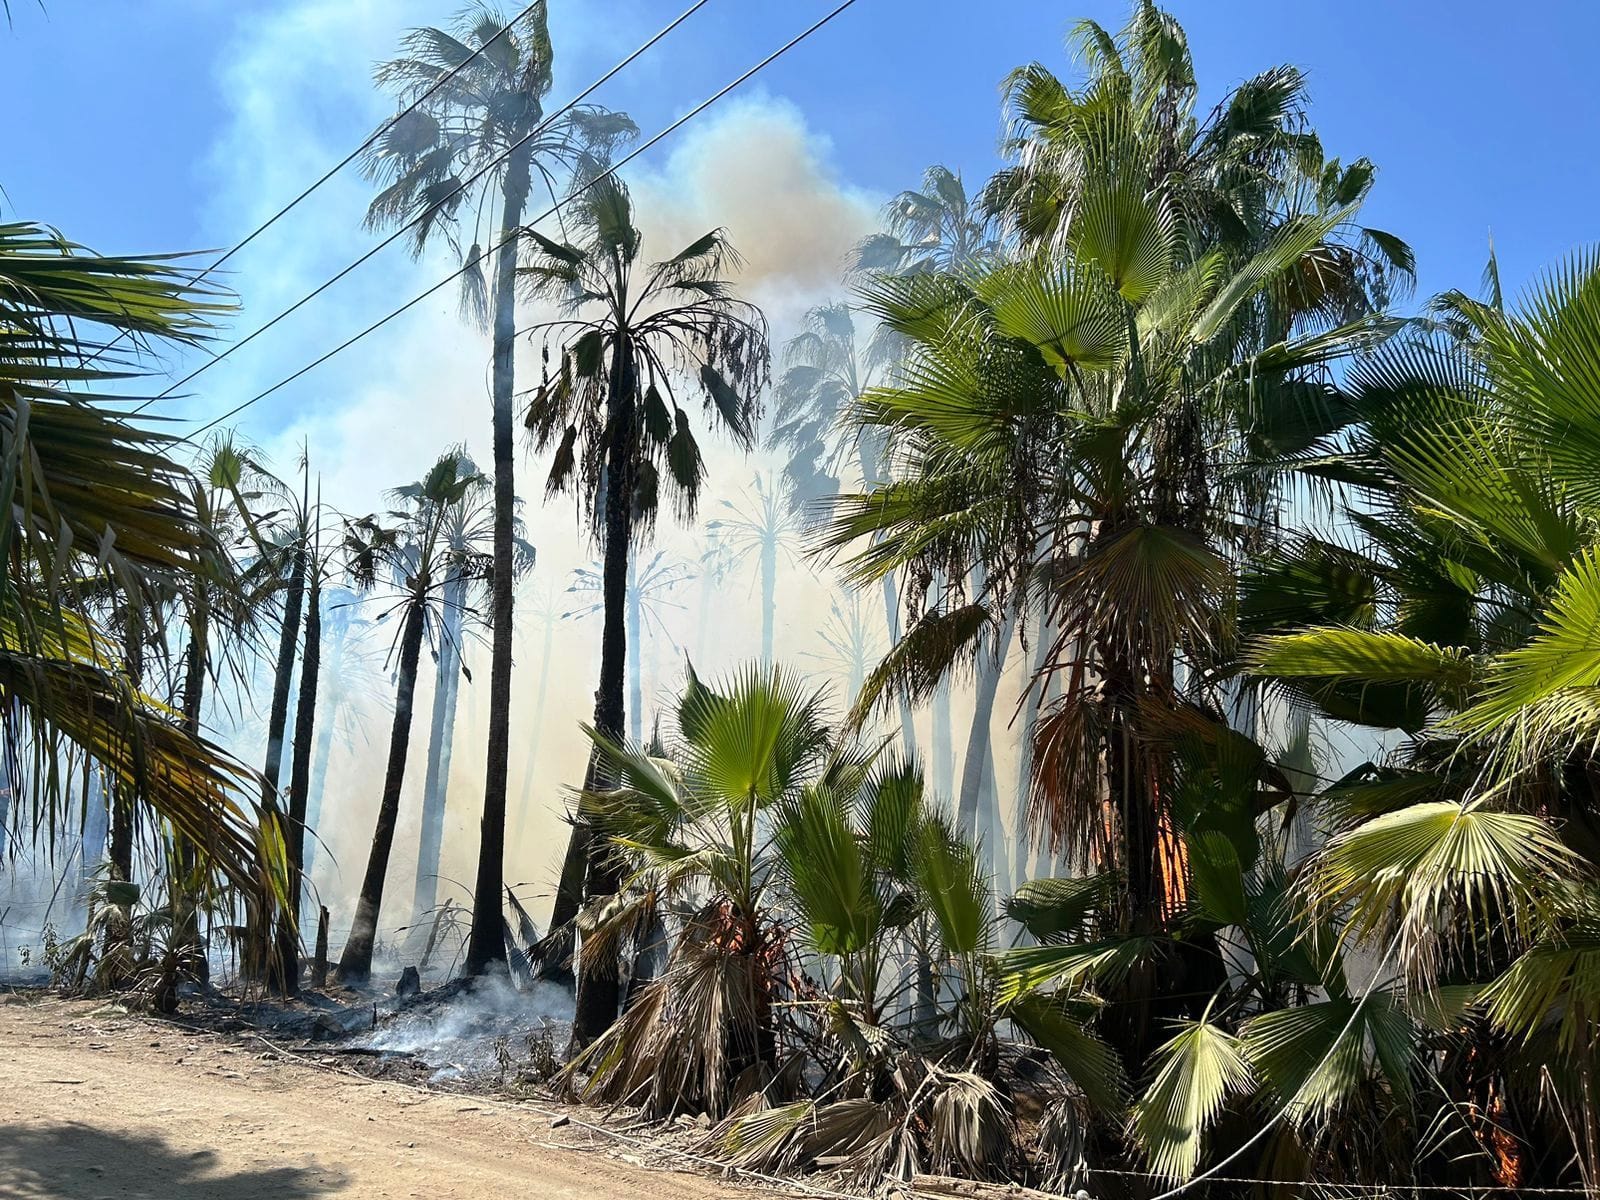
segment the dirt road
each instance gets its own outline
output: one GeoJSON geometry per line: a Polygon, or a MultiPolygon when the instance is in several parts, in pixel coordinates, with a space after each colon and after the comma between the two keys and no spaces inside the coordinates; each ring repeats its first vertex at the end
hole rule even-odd
{"type": "Polygon", "coordinates": [[[93,1003],[0,994],[0,1196],[10,1200],[310,1200],[320,1197],[417,1197],[426,1200],[698,1200],[751,1194],[706,1176],[644,1169],[620,1156],[629,1152],[570,1127],[556,1130],[536,1111],[467,1096],[419,1093],[399,1086],[328,1073],[276,1053],[266,1045],[186,1032],[93,1003]]]}

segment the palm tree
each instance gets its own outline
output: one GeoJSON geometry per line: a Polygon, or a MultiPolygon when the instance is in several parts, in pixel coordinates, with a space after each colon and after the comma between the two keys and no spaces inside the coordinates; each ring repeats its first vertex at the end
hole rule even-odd
{"type": "Polygon", "coordinates": [[[772,971],[771,924],[765,892],[775,880],[763,826],[780,804],[796,800],[805,782],[827,768],[830,745],[819,694],[775,667],[760,665],[739,673],[717,688],[707,688],[692,674],[680,705],[674,747],[677,770],[586,725],[604,762],[605,788],[584,792],[583,809],[607,840],[634,848],[642,867],[629,881],[628,895],[586,939],[583,955],[603,962],[616,956],[617,943],[631,929],[649,924],[644,914],[680,895],[695,911],[684,922],[667,974],[638,992],[623,1020],[603,1031],[569,1069],[598,1064],[592,1088],[617,1100],[648,1088],[652,1109],[665,1113],[687,1100],[718,1117],[776,1075],[774,1001],[782,982],[772,971]]]}
{"type": "Polygon", "coordinates": [[[1343,505],[1344,538],[1304,535],[1248,573],[1241,586],[1250,662],[1257,675],[1322,715],[1379,731],[1393,751],[1354,770],[1322,792],[1335,834],[1308,865],[1307,892],[1317,911],[1348,912],[1347,941],[1361,948],[1389,947],[1418,991],[1459,983],[1482,995],[1487,1022],[1471,1026],[1443,1067],[1447,1088],[1486,1115],[1477,1136],[1493,1145],[1499,1186],[1534,1187],[1558,1183],[1538,1148],[1565,1135],[1586,1175],[1600,1166],[1600,1123],[1593,1101],[1599,1077],[1590,1052],[1599,998],[1591,985],[1597,791],[1591,770],[1597,673],[1590,641],[1600,607],[1600,485],[1590,450],[1599,443],[1600,263],[1584,254],[1558,266],[1516,312],[1451,294],[1437,306],[1452,334],[1418,334],[1352,370],[1340,397],[1342,417],[1298,466],[1311,477],[1360,475],[1366,498],[1343,505]],[[1554,1088],[1572,1122],[1543,1124],[1534,1091],[1554,1088]]]}
{"type": "MultiPolygon", "coordinates": [[[[641,568],[636,557],[629,561],[627,628],[628,646],[629,740],[636,745],[644,744],[643,664],[647,633],[652,651],[669,633],[664,610],[684,607],[672,598],[673,591],[695,577],[688,565],[668,558],[666,551],[659,551],[641,568]]],[[[566,610],[561,617],[579,620],[604,611],[603,565],[575,568],[568,594],[595,598],[583,607],[566,610]]]]}
{"type": "MultiPolygon", "coordinates": [[[[612,175],[581,193],[573,221],[577,242],[558,242],[529,230],[538,251],[522,275],[532,293],[559,298],[573,315],[540,325],[543,337],[559,347],[559,370],[537,388],[526,417],[537,449],[554,451],[546,492],[574,492],[603,543],[604,624],[595,726],[604,736],[620,741],[625,727],[626,587],[632,542],[651,529],[664,497],[682,519],[693,517],[705,473],[701,453],[673,380],[690,372],[716,422],[742,448],[749,449],[770,364],[765,322],[759,311],[736,296],[725,275],[739,263],[722,230],[710,231],[664,261],[647,266],[640,260],[641,242],[626,185],[612,175]]],[[[582,1044],[610,1025],[617,1011],[617,978],[603,973],[581,982],[573,1037],[582,1044]]],[[[614,894],[618,878],[607,847],[596,841],[588,860],[586,893],[593,898],[614,894]]],[[[570,922],[578,908],[569,865],[557,896],[554,925],[570,922]]],[[[575,826],[569,861],[583,852],[585,837],[575,826]]],[[[585,788],[592,791],[601,780],[590,777],[585,788]]],[[[590,776],[601,764],[592,758],[590,776]]]]}
{"type": "Polygon", "coordinates": [[[954,272],[994,258],[1001,250],[991,215],[969,195],[959,172],[938,164],[925,169],[922,189],[903,191],[885,207],[885,230],[867,237],[857,246],[852,257],[853,270],[870,273],[954,272]]]}
{"type": "MultiPolygon", "coordinates": [[[[873,312],[912,343],[896,386],[871,389],[858,407],[863,422],[893,431],[897,478],[863,496],[840,498],[828,540],[834,548],[863,543],[847,564],[847,581],[864,586],[900,569],[928,577],[934,565],[983,585],[965,604],[926,613],[868,682],[858,716],[889,683],[925,696],[948,670],[1010,639],[1012,615],[1033,592],[1042,591],[1055,632],[1035,688],[1059,675],[1063,692],[1035,726],[1031,815],[1034,828],[1086,869],[1118,871],[1121,926],[1128,932],[1166,930],[1184,911],[1189,876],[1177,825],[1177,764],[1161,728],[1172,712],[1212,713],[1227,631],[1221,620],[1231,567],[1255,531],[1232,519],[1248,453],[1274,421],[1284,427],[1329,361],[1383,332],[1365,321],[1304,334],[1238,358],[1237,323],[1346,217],[1343,212],[1285,221],[1260,252],[1231,274],[1214,255],[1188,266],[1167,201],[1109,180],[1083,203],[1098,216],[1080,224],[1064,250],[971,274],[880,276],[863,291],[873,312]],[[1255,418],[1251,405],[1264,398],[1284,405],[1255,418]]],[[[1175,1008],[1178,993],[1215,987],[1218,962],[1199,937],[1182,949],[1181,964],[1133,980],[1115,1040],[1134,1063],[1149,1053],[1149,1018],[1175,1008]]]]}
{"type": "Polygon", "coordinates": [[[348,523],[344,547],[353,581],[369,590],[392,579],[399,590],[395,610],[403,615],[398,637],[397,691],[387,766],[372,845],[351,931],[338,966],[338,977],[345,983],[364,983],[370,976],[373,950],[403,784],[410,739],[412,705],[422,645],[429,626],[439,628],[442,593],[452,576],[484,581],[493,570],[493,556],[478,543],[454,546],[448,532],[458,519],[455,510],[480,498],[489,484],[459,449],[445,453],[422,480],[393,491],[396,524],[386,525],[373,516],[348,523]]]}
{"type": "Polygon", "coordinates": [[[540,1],[511,23],[485,5],[468,8],[452,32],[430,27],[414,30],[404,42],[405,56],[379,65],[375,78],[403,103],[421,105],[388,127],[367,153],[368,175],[384,186],[367,211],[369,227],[410,223],[412,252],[419,255],[437,233],[447,237],[468,263],[463,300],[469,310],[489,317],[493,330],[492,411],[497,560],[506,566],[492,579],[490,704],[485,801],[466,970],[473,975],[505,959],[502,894],[513,631],[512,561],[515,555],[515,504],[513,436],[515,272],[522,243],[525,212],[535,172],[555,193],[555,174],[584,154],[595,155],[634,131],[628,119],[582,105],[547,122],[542,102],[552,83],[552,51],[545,4],[540,1]],[[495,204],[492,292],[485,286],[482,214],[495,204]],[[470,222],[473,241],[462,251],[459,231],[470,222]]]}
{"type": "MultiPolygon", "coordinates": [[[[807,329],[785,345],[785,367],[775,387],[776,405],[769,441],[790,454],[784,471],[792,504],[802,508],[837,494],[846,461],[852,456],[864,488],[878,480],[888,446],[877,431],[861,431],[858,437],[848,434],[844,417],[861,393],[882,379],[896,348],[892,338],[876,337],[864,348],[858,345],[855,317],[848,304],[835,303],[818,306],[806,314],[807,329]]],[[[901,602],[897,579],[886,576],[881,583],[885,627],[891,648],[901,637],[901,602]]],[[[902,701],[899,712],[903,752],[909,759],[916,750],[910,703],[902,701]]],[[[948,744],[948,722],[935,717],[935,740],[948,744]]],[[[943,692],[940,711],[947,717],[948,691],[943,692]]]]}
{"type": "Polygon", "coordinates": [[[715,533],[732,556],[732,564],[739,565],[751,557],[757,559],[761,592],[761,662],[772,663],[777,588],[776,583],[780,557],[787,558],[791,565],[800,562],[793,548],[802,527],[792,505],[781,496],[770,475],[764,480],[758,473],[740,505],[725,499],[720,503],[731,515],[705,523],[708,533],[715,533]]]}
{"type": "MultiPolygon", "coordinates": [[[[474,580],[457,565],[447,570],[442,595],[442,611],[437,640],[434,702],[430,728],[412,914],[414,922],[435,905],[460,681],[471,678],[463,661],[463,639],[468,628],[467,619],[477,613],[474,580]]],[[[462,562],[470,561],[472,550],[491,539],[493,514],[483,497],[475,493],[451,507],[443,534],[450,554],[462,562]]],[[[512,568],[519,578],[533,568],[534,548],[519,535],[514,537],[512,568]]]]}
{"type": "MultiPolygon", "coordinates": [[[[299,979],[300,916],[303,908],[309,802],[317,713],[316,706],[321,666],[322,636],[322,587],[331,564],[321,540],[322,505],[319,482],[317,499],[310,510],[311,532],[306,550],[306,585],[304,631],[292,750],[286,833],[287,902],[279,918],[276,955],[283,989],[289,996],[298,993],[299,979]]],[[[331,714],[323,714],[323,721],[331,723],[331,714]]]]}

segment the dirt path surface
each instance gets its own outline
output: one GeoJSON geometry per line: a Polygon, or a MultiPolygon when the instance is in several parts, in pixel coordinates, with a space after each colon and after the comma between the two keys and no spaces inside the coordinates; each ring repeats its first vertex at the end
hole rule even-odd
{"type": "Polygon", "coordinates": [[[98,1004],[24,995],[0,995],[0,1196],[10,1200],[308,1200],[322,1196],[492,1200],[707,1200],[712,1197],[759,1196],[706,1176],[645,1168],[640,1154],[570,1127],[551,1130],[549,1118],[532,1109],[464,1095],[424,1094],[400,1086],[330,1073],[275,1052],[260,1042],[193,1033],[98,1004]]]}

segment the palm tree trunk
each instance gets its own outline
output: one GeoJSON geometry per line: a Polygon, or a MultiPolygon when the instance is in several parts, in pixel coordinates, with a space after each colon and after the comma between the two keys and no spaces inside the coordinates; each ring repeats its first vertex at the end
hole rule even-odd
{"type": "Polygon", "coordinates": [[[263,802],[276,811],[295,660],[304,597],[306,566],[304,552],[297,550],[291,558],[291,576],[287,583],[285,595],[285,606],[274,676],[274,691],[269,715],[268,740],[264,771],[263,802]]]}
{"type": "MultiPolygon", "coordinates": [[[[1010,607],[1003,621],[994,654],[980,651],[975,692],[974,712],[962,766],[962,777],[958,813],[958,827],[971,837],[978,832],[983,781],[990,759],[990,731],[998,688],[1016,619],[1014,607],[1010,607]]],[[[985,853],[992,854],[996,848],[988,845],[985,853]]]]}
{"type": "Polygon", "coordinates": [[[432,707],[428,753],[425,774],[412,912],[414,923],[436,903],[438,872],[441,854],[451,755],[461,672],[460,642],[465,586],[459,572],[453,569],[445,586],[445,610],[432,707]]]}
{"type": "MultiPolygon", "coordinates": [[[[204,684],[209,654],[209,606],[203,586],[197,583],[189,615],[189,644],[185,664],[182,705],[183,728],[193,737],[197,737],[201,729],[204,684]]],[[[209,963],[199,930],[198,897],[189,887],[197,861],[195,846],[186,838],[177,834],[175,841],[179,867],[179,885],[174,891],[177,927],[175,939],[178,945],[187,948],[202,982],[209,982],[209,963]]]]}
{"type": "Polygon", "coordinates": [[[763,538],[761,549],[762,623],[762,663],[770,665],[773,661],[776,590],[777,554],[778,547],[776,531],[769,531],[763,538]]]}
{"type": "Polygon", "coordinates": [[[514,594],[512,571],[516,501],[514,477],[514,411],[515,277],[521,220],[529,186],[531,150],[525,146],[511,155],[502,187],[501,247],[496,258],[492,400],[494,483],[493,572],[491,602],[492,642],[484,803],[480,829],[480,850],[474,891],[472,919],[464,970],[469,977],[482,974],[493,964],[506,963],[503,905],[506,797],[509,756],[514,594]]]}
{"type": "MultiPolygon", "coordinates": [[[[274,679],[274,690],[269,716],[267,753],[263,773],[262,800],[263,824],[287,843],[287,831],[278,801],[283,753],[305,583],[305,553],[298,548],[291,557],[274,679]]],[[[282,980],[281,974],[269,970],[268,957],[272,947],[272,913],[262,912],[248,916],[246,940],[241,966],[248,977],[271,976],[269,982],[282,980]]]]}
{"type": "MultiPolygon", "coordinates": [[[[895,577],[891,574],[884,577],[881,583],[889,648],[896,646],[901,638],[901,626],[899,596],[895,577]]],[[[910,702],[902,693],[899,698],[899,710],[903,751],[907,761],[915,757],[916,741],[910,702]]],[[[878,482],[877,457],[868,447],[866,436],[862,435],[858,442],[858,460],[865,488],[878,482]]]]}
{"type": "Polygon", "coordinates": [[[311,877],[318,850],[318,839],[315,835],[320,826],[331,753],[339,711],[338,692],[330,687],[330,696],[323,699],[323,718],[318,727],[304,829],[314,835],[305,840],[303,852],[303,872],[306,877],[311,877]]]}
{"type": "Polygon", "coordinates": [[[321,636],[321,595],[319,578],[313,573],[308,590],[305,623],[305,635],[292,750],[286,847],[288,902],[279,918],[277,948],[277,969],[282,972],[281,984],[284,995],[296,995],[299,989],[299,918],[302,904],[305,837],[312,751],[315,738],[316,694],[320,672],[321,636]]]}
{"type": "Polygon", "coordinates": [[[365,983],[370,977],[374,945],[387,870],[395,832],[409,744],[414,694],[423,635],[427,582],[420,578],[411,598],[402,635],[397,692],[384,787],[370,853],[352,928],[341,957],[336,977],[345,984],[365,983]]]}
{"type": "Polygon", "coordinates": [[[642,721],[643,717],[642,684],[642,598],[639,592],[636,561],[630,558],[628,565],[626,594],[627,598],[628,677],[629,691],[628,715],[630,739],[636,746],[643,743],[642,721]]]}
{"type": "MultiPolygon", "coordinates": [[[[605,535],[602,587],[604,611],[600,678],[595,717],[596,730],[614,739],[620,739],[624,725],[624,668],[627,654],[626,593],[631,536],[632,455],[636,379],[627,345],[614,347],[608,418],[612,433],[608,450],[604,517],[605,535]]],[[[614,962],[579,971],[572,1040],[574,1047],[586,1046],[608,1029],[616,1018],[620,996],[619,975],[614,962]]],[[[585,898],[590,901],[615,894],[620,881],[619,867],[606,839],[590,836],[588,840],[585,898]]],[[[598,754],[591,754],[585,790],[599,790],[608,784],[607,770],[598,754]]]]}
{"type": "MultiPolygon", "coordinates": [[[[110,826],[110,862],[112,879],[129,883],[132,879],[133,827],[133,795],[125,786],[113,786],[110,826]]],[[[143,665],[143,643],[140,617],[131,610],[128,615],[125,639],[125,668],[134,691],[142,689],[143,665]]]]}

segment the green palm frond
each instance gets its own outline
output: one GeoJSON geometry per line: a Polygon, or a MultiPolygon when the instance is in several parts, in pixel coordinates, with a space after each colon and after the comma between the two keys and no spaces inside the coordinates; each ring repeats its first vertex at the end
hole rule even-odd
{"type": "Polygon", "coordinates": [[[1290,1118],[1303,1122],[1326,1119],[1341,1106],[1350,1103],[1370,1077],[1379,1073],[1396,1099],[1403,1101],[1411,1094],[1411,1075],[1419,1050],[1417,1031],[1398,996],[1380,992],[1360,998],[1340,998],[1267,1012],[1248,1020],[1240,1030],[1244,1052],[1263,1082],[1289,1110],[1290,1118]]]}
{"type": "Polygon", "coordinates": [[[1580,863],[1543,818],[1531,814],[1493,810],[1481,802],[1439,801],[1415,804],[1374,818],[1333,838],[1313,859],[1304,881],[1305,895],[1316,912],[1344,911],[1343,939],[1368,941],[1392,935],[1398,939],[1401,960],[1417,977],[1430,978],[1448,955],[1472,957],[1478,953],[1474,934],[1491,926],[1512,945],[1537,936],[1556,919],[1558,895],[1580,863]]]}
{"type": "Polygon", "coordinates": [[[920,618],[868,676],[854,702],[849,719],[852,728],[864,724],[879,707],[902,695],[915,705],[926,701],[957,664],[972,660],[992,626],[991,614],[982,604],[973,603],[942,613],[929,613],[920,618]]]}
{"type": "Polygon", "coordinates": [[[1128,1084],[1121,1062],[1114,1049],[1076,1020],[1063,1004],[1051,997],[1035,993],[1020,997],[1006,1009],[1007,1014],[1036,1042],[1047,1049],[1090,1102],[1105,1112],[1120,1113],[1125,1109],[1128,1084]]]}
{"type": "Polygon", "coordinates": [[[1253,1073],[1240,1041],[1207,1019],[1183,1022],[1177,1035],[1158,1049],[1154,1055],[1155,1076],[1134,1107],[1130,1130],[1156,1176],[1184,1181],[1194,1175],[1199,1165],[1205,1135],[1230,1098],[1246,1093],[1252,1087],[1253,1073]]]}
{"type": "Polygon", "coordinates": [[[1557,580],[1535,632],[1524,644],[1495,657],[1488,666],[1482,697],[1452,721],[1450,726],[1472,737],[1503,740],[1522,747],[1518,761],[1537,761],[1537,756],[1552,753],[1557,746],[1600,737],[1600,725],[1594,724],[1600,685],[1600,550],[1590,549],[1572,558],[1557,580]]]}
{"type": "Polygon", "coordinates": [[[1037,261],[1004,267],[981,277],[976,287],[992,313],[997,328],[1007,336],[1017,338],[1035,348],[1047,363],[1064,375],[1070,370],[1100,370],[1114,365],[1126,349],[1126,324],[1118,310],[1117,300],[1104,275],[1098,276],[1067,258],[1057,262],[1037,261]]]}
{"type": "Polygon", "coordinates": [[[1119,877],[1113,872],[1102,872],[1081,877],[1063,878],[1038,878],[1025,882],[1005,903],[1006,915],[1016,921],[1041,942],[1080,941],[1080,936],[1091,926],[1098,911],[1111,900],[1119,883],[1119,877]]]}
{"type": "Polygon", "coordinates": [[[1597,1016],[1593,1000],[1600,995],[1600,933],[1590,919],[1563,933],[1555,940],[1540,941],[1525,951],[1503,973],[1488,984],[1478,997],[1489,1019],[1512,1036],[1529,1043],[1554,1026],[1561,1053],[1569,1055],[1586,1053],[1594,1040],[1597,1016]]]}

